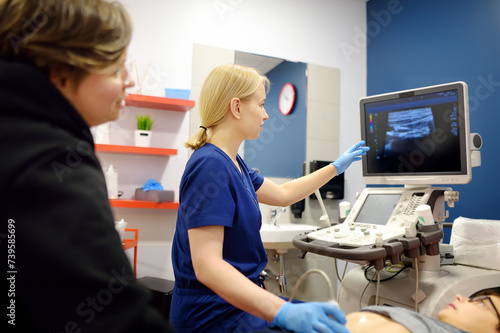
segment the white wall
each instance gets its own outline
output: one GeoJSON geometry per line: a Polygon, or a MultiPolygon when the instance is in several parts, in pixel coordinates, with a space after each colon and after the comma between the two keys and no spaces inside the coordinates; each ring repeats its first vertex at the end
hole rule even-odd
{"type": "MultiPolygon", "coordinates": [[[[143,94],[163,96],[163,88],[191,89],[193,44],[200,44],[282,58],[340,69],[340,151],[347,149],[360,138],[359,129],[358,99],[366,95],[366,49],[361,31],[366,31],[366,4],[364,0],[251,0],[141,0],[121,0],[131,15],[134,25],[134,35],[129,50],[130,58],[137,60],[139,79],[144,75],[145,69],[150,66],[143,88],[143,94]]],[[[149,275],[173,278],[170,262],[169,248],[174,230],[176,213],[170,212],[151,212],[146,210],[114,209],[116,217],[126,219],[130,226],[139,228],[140,239],[138,276],[149,275]]],[[[346,199],[354,203],[354,193],[364,188],[361,179],[361,167],[358,162],[346,172],[346,199]]],[[[168,163],[164,178],[178,177],[187,158],[187,151],[179,144],[179,153],[176,163],[168,163]],[[171,164],[175,165],[176,171],[169,170],[171,164]]],[[[183,142],[188,139],[189,127],[188,121],[181,121],[176,142],[183,142]]]]}

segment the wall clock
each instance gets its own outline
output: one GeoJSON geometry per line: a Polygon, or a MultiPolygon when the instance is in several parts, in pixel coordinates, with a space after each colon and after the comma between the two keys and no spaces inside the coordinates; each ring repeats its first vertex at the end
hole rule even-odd
{"type": "Polygon", "coordinates": [[[282,88],[279,97],[279,109],[282,115],[288,115],[292,110],[294,106],[296,97],[296,93],[295,88],[291,83],[285,83],[282,88]]]}

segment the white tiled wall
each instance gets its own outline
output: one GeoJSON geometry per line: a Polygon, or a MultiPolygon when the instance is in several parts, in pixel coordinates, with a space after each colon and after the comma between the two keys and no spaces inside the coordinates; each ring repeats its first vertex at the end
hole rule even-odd
{"type": "MultiPolygon", "coordinates": [[[[235,57],[235,51],[233,50],[219,48],[195,44],[193,46],[193,65],[192,78],[191,99],[198,102],[201,89],[204,81],[210,72],[216,67],[220,65],[234,63],[235,57]]],[[[190,122],[189,135],[190,137],[196,133],[201,125],[200,121],[198,103],[190,112],[190,122]]]]}

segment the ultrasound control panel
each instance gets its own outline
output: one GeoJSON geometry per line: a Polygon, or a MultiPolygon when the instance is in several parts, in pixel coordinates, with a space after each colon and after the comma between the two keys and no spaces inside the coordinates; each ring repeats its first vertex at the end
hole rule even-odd
{"type": "Polygon", "coordinates": [[[344,223],[321,229],[307,234],[308,240],[319,240],[337,244],[341,246],[360,247],[370,245],[376,245],[378,239],[380,243],[405,236],[413,237],[416,232],[417,215],[416,208],[421,205],[426,204],[431,206],[435,221],[441,222],[440,217],[444,216],[444,206],[443,193],[452,189],[439,187],[406,188],[400,187],[396,188],[367,188],[362,191],[346,218],[344,223]]]}
{"type": "Polygon", "coordinates": [[[362,191],[349,213],[344,223],[363,223],[385,225],[391,228],[405,228],[406,225],[417,222],[416,207],[426,204],[431,206],[433,213],[435,222],[442,222],[441,216],[445,216],[443,193],[451,188],[435,187],[430,187],[412,188],[403,187],[391,188],[367,188],[362,191]]]}
{"type": "Polygon", "coordinates": [[[401,237],[405,235],[405,227],[390,227],[382,225],[361,223],[354,223],[350,222],[321,229],[307,234],[308,239],[316,239],[333,243],[337,243],[341,246],[350,246],[357,247],[376,244],[378,236],[382,241],[385,241],[401,237]]]}

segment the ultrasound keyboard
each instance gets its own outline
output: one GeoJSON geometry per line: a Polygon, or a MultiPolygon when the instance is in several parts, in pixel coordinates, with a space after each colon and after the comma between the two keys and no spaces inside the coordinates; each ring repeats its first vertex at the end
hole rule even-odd
{"type": "Polygon", "coordinates": [[[358,247],[370,245],[374,245],[376,241],[377,236],[380,236],[384,242],[388,240],[399,238],[405,235],[405,227],[390,227],[386,225],[382,225],[354,222],[336,225],[308,233],[306,237],[310,240],[319,240],[333,243],[337,243],[341,246],[347,246],[358,247]]]}

